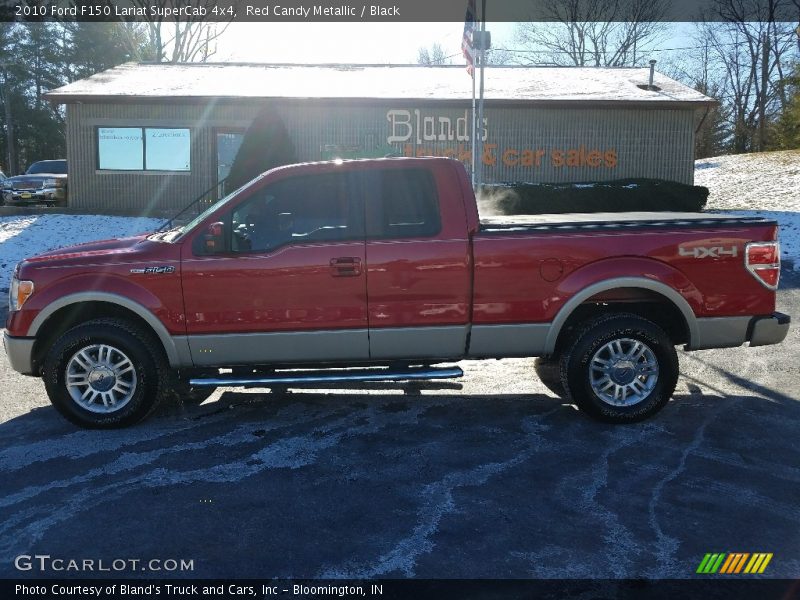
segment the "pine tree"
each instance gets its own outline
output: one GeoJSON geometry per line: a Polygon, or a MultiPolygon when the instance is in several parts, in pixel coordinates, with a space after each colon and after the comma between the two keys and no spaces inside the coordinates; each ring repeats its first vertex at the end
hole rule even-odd
{"type": "MultiPolygon", "coordinates": [[[[729,134],[724,105],[720,101],[716,106],[710,107],[702,114],[700,122],[696,125],[697,129],[695,137],[695,158],[698,159],[722,155],[727,149],[729,134]]],[[[702,82],[697,82],[694,88],[713,99],[718,93],[718,89],[715,85],[710,86],[702,82]]]]}
{"type": "Polygon", "coordinates": [[[23,26],[15,23],[0,23],[0,104],[2,108],[0,112],[0,123],[2,127],[2,160],[6,175],[18,174],[20,170],[20,158],[18,150],[19,137],[17,127],[26,106],[25,90],[29,87],[27,81],[28,75],[25,65],[18,60],[19,50],[23,35],[23,26]]]}
{"type": "Polygon", "coordinates": [[[787,91],[788,101],[784,109],[774,125],[771,137],[776,149],[800,149],[800,62],[794,66],[793,74],[786,78],[784,84],[787,91]]]}
{"type": "Polygon", "coordinates": [[[65,64],[64,75],[68,81],[84,78],[126,62],[140,59],[144,53],[145,36],[142,28],[119,22],[96,23],[92,22],[72,22],[64,25],[67,36],[64,52],[65,64]]]}

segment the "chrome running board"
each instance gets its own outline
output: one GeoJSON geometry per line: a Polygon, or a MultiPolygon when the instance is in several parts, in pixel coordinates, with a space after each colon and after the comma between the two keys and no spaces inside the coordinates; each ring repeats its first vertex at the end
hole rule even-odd
{"type": "Polygon", "coordinates": [[[246,386],[261,387],[268,387],[272,385],[332,383],[374,381],[396,381],[419,380],[446,379],[462,377],[464,373],[460,367],[421,367],[404,369],[377,368],[337,370],[299,371],[278,372],[264,377],[255,376],[243,378],[239,377],[232,377],[200,378],[190,379],[190,385],[197,387],[242,387],[246,386]]]}

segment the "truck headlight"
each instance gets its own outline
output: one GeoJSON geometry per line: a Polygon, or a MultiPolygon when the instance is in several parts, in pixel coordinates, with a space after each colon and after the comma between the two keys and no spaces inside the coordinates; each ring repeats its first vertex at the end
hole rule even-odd
{"type": "Polygon", "coordinates": [[[9,294],[9,311],[16,311],[20,310],[29,297],[33,294],[34,288],[34,283],[29,280],[19,280],[15,275],[12,279],[9,294]]]}

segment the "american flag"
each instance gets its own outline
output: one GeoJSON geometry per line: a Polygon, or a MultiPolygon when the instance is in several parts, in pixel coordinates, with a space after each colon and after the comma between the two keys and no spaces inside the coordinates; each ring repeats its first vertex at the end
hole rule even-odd
{"type": "Polygon", "coordinates": [[[461,47],[464,56],[467,62],[467,71],[471,77],[474,77],[474,52],[472,44],[473,33],[475,29],[475,17],[476,11],[475,0],[468,0],[461,47]]]}

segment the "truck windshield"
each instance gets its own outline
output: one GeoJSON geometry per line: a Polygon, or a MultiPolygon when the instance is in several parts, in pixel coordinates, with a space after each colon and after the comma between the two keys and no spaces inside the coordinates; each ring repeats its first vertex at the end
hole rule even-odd
{"type": "Polygon", "coordinates": [[[41,161],[31,164],[26,173],[30,175],[37,174],[67,174],[67,164],[66,160],[47,160],[45,161],[41,161]]]}
{"type": "Polygon", "coordinates": [[[189,233],[207,218],[211,214],[227,203],[243,189],[249,186],[264,176],[260,176],[228,194],[203,211],[196,217],[186,224],[182,226],[169,230],[170,236],[166,241],[172,241],[189,233]]]}

